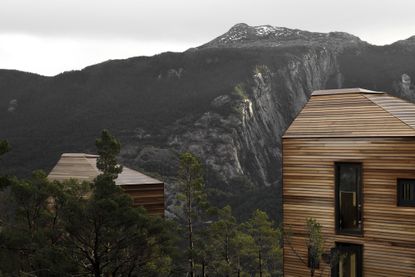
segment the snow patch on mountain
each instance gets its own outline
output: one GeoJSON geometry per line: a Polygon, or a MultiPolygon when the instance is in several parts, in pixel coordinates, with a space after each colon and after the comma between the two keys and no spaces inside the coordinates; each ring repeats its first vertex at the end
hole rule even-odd
{"type": "Polygon", "coordinates": [[[244,47],[274,47],[301,44],[336,44],[341,45],[354,44],[362,42],[359,38],[349,34],[340,32],[323,33],[303,31],[296,29],[291,29],[283,27],[277,27],[268,25],[252,26],[242,23],[235,25],[226,33],[206,44],[201,46],[200,48],[218,47],[233,47],[237,48],[244,47]]]}

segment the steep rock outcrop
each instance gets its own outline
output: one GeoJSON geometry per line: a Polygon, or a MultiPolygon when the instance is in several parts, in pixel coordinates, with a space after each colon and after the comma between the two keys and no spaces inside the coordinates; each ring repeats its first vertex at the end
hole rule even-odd
{"type": "Polygon", "coordinates": [[[0,138],[9,139],[13,150],[0,160],[0,168],[12,174],[27,175],[35,168],[51,169],[62,152],[95,152],[93,141],[105,127],[122,141],[122,162],[128,166],[144,171],[166,181],[169,211],[173,210],[178,157],[181,151],[191,151],[197,154],[206,166],[205,174],[211,199],[218,205],[231,204],[239,214],[247,216],[256,208],[265,209],[276,217],[280,210],[279,201],[281,178],[281,136],[303,106],[313,90],[324,88],[357,87],[387,91],[411,101],[415,100],[413,81],[415,74],[415,46],[413,38],[386,46],[372,46],[349,34],[338,32],[324,34],[271,26],[250,26],[239,23],[227,33],[202,46],[180,53],[166,53],[154,56],[111,61],[88,67],[81,71],[67,72],[51,78],[14,71],[0,70],[0,138]]]}
{"type": "MultiPolygon", "coordinates": [[[[208,169],[215,173],[215,181],[224,191],[235,178],[243,176],[247,177],[257,186],[273,187],[275,192],[274,198],[278,198],[281,185],[281,137],[284,131],[306,102],[311,91],[324,87],[331,76],[339,74],[335,54],[324,48],[313,48],[301,56],[293,56],[285,66],[276,69],[264,64],[253,66],[250,77],[237,85],[228,94],[220,95],[211,101],[209,110],[193,120],[191,124],[187,123],[185,131],[180,131],[183,124],[183,119],[177,121],[171,130],[167,142],[168,147],[176,149],[176,153],[186,151],[191,151],[200,157],[208,169]]],[[[174,184],[170,184],[168,195],[174,195],[174,184]]],[[[170,206],[174,203],[172,198],[168,197],[170,206]]]]}

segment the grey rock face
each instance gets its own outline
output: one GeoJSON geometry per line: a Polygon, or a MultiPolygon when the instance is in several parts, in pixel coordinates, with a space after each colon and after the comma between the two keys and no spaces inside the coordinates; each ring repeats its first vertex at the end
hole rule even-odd
{"type": "Polygon", "coordinates": [[[9,112],[14,112],[16,109],[18,105],[18,103],[17,99],[13,99],[11,100],[10,100],[7,110],[9,112]]]}
{"type": "Polygon", "coordinates": [[[49,170],[62,152],[95,152],[93,142],[102,129],[107,128],[122,141],[122,163],[166,181],[168,211],[173,212],[177,167],[180,152],[191,151],[198,155],[205,165],[208,184],[218,205],[230,204],[234,209],[240,207],[240,214],[249,215],[253,209],[260,208],[271,212],[274,217],[279,209],[277,199],[280,194],[281,170],[281,136],[303,106],[314,89],[356,87],[387,91],[411,101],[415,100],[414,86],[411,78],[415,73],[414,38],[386,46],[372,46],[349,34],[337,32],[329,33],[316,33],[279,27],[238,24],[227,33],[198,48],[190,49],[182,53],[166,53],[154,56],[112,61],[49,78],[0,69],[0,137],[8,139],[15,149],[0,161],[0,165],[4,171],[28,176],[31,170],[38,168],[49,170]],[[18,99],[18,104],[10,99],[18,99]]]}
{"type": "Polygon", "coordinates": [[[411,80],[411,77],[407,74],[405,73],[401,75],[401,81],[400,79],[398,83],[397,81],[397,86],[396,90],[399,91],[400,95],[405,98],[413,101],[415,98],[415,87],[411,80]]]}
{"type": "Polygon", "coordinates": [[[242,23],[235,25],[226,33],[200,47],[201,48],[239,48],[262,47],[276,47],[285,46],[322,44],[337,45],[343,47],[347,45],[355,45],[363,43],[359,38],[348,33],[338,32],[325,33],[311,32],[295,29],[291,29],[283,27],[276,27],[268,25],[252,26],[242,23]]]}
{"type": "Polygon", "coordinates": [[[183,71],[185,69],[181,68],[177,68],[179,69],[169,69],[167,72],[167,73],[168,78],[175,78],[180,79],[182,77],[183,71]]]}
{"type": "MultiPolygon", "coordinates": [[[[197,118],[180,119],[172,126],[166,139],[167,148],[176,150],[174,153],[165,149],[145,148],[135,157],[135,163],[145,165],[147,159],[170,165],[169,159],[173,160],[174,155],[181,152],[190,151],[200,157],[208,170],[214,172],[221,184],[226,187],[234,178],[245,176],[254,181],[257,186],[273,186],[277,193],[280,188],[281,172],[281,135],[305,104],[311,91],[324,87],[329,76],[339,74],[336,58],[329,50],[320,48],[310,50],[300,57],[293,58],[284,66],[276,70],[272,69],[265,65],[258,65],[253,68],[251,76],[244,83],[236,85],[233,91],[219,96],[211,101],[209,110],[197,118]],[[187,125],[184,130],[183,124],[187,125]]],[[[167,188],[169,211],[173,212],[174,195],[175,189],[175,179],[169,179],[167,188]]]]}

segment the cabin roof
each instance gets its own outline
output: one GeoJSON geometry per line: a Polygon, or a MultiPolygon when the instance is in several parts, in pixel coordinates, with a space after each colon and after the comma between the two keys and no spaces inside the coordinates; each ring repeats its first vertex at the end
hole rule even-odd
{"type": "MultiPolygon", "coordinates": [[[[101,172],[96,166],[96,160],[99,156],[95,155],[82,153],[63,153],[60,159],[49,174],[47,179],[61,181],[72,179],[76,179],[82,181],[93,181],[101,172]]],[[[123,166],[123,170],[115,181],[117,185],[126,185],[149,184],[162,184],[163,182],[131,169],[127,167],[123,166]]]]}
{"type": "Polygon", "coordinates": [[[313,92],[310,99],[296,118],[284,134],[283,138],[340,137],[415,137],[415,104],[406,101],[383,92],[372,91],[359,88],[353,88],[349,89],[319,90],[313,92]]]}
{"type": "Polygon", "coordinates": [[[324,95],[343,94],[354,94],[358,93],[373,94],[384,94],[384,92],[376,91],[369,90],[360,88],[345,88],[341,89],[335,89],[323,90],[319,90],[313,91],[312,96],[324,95]]]}

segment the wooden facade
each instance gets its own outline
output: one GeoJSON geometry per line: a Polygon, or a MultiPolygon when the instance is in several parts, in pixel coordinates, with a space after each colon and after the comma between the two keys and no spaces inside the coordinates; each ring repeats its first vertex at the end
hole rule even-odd
{"type": "MultiPolygon", "coordinates": [[[[124,191],[132,197],[135,206],[143,206],[152,215],[157,215],[164,216],[164,183],[158,180],[131,169],[124,166],[122,172],[115,181],[117,185],[121,187],[124,191]]],[[[62,181],[72,179],[76,179],[80,181],[87,181],[92,182],[96,176],[100,175],[100,172],[96,166],[96,159],[99,156],[81,153],[64,153],[58,162],[48,176],[48,180],[53,180],[62,181]]]]}
{"type": "MultiPolygon", "coordinates": [[[[338,245],[354,245],[361,249],[361,269],[359,273],[344,271],[336,276],[415,276],[415,207],[398,206],[397,183],[399,179],[415,179],[415,105],[391,96],[387,94],[358,89],[316,91],[283,137],[283,213],[284,227],[290,234],[284,241],[284,276],[310,276],[310,271],[306,264],[308,258],[306,222],[307,218],[315,218],[322,226],[325,256],[329,256],[330,252],[338,245]],[[337,198],[338,183],[336,169],[341,164],[352,164],[362,169],[359,181],[362,190],[357,192],[352,201],[360,203],[358,210],[359,225],[357,233],[346,233],[338,229],[338,204],[341,200],[337,198]]],[[[337,274],[333,269],[340,266],[331,264],[322,260],[314,276],[332,276],[337,274]]]]}

